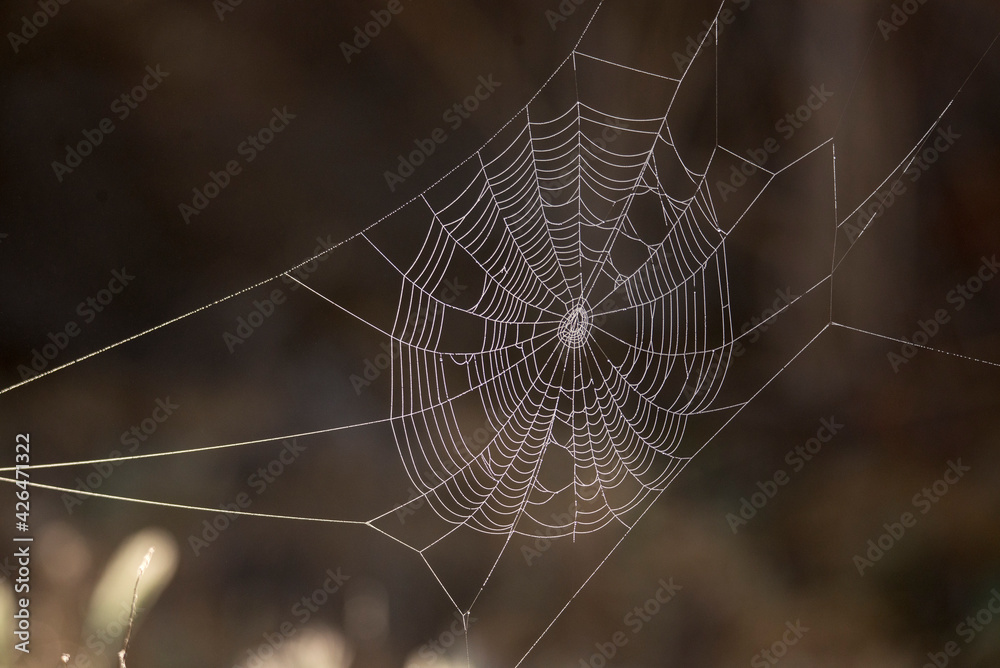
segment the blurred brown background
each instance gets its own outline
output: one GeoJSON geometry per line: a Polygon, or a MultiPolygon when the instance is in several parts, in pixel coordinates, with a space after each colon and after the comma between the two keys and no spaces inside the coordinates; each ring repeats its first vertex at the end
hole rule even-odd
{"type": "MultiPolygon", "coordinates": [[[[1000,54],[987,50],[1000,22],[991,2],[926,3],[884,39],[877,22],[893,18],[893,2],[725,2],[736,20],[722,32],[719,53],[719,143],[740,154],[781,136],[772,167],[781,168],[832,136],[836,139],[839,220],[864,203],[954,99],[940,126],[962,135],[871,227],[847,256],[848,235],[837,233],[832,320],[901,340],[943,307],[950,319],[928,345],[995,365],[921,350],[895,373],[887,359],[901,344],[835,327],[806,345],[831,319],[828,282],[778,320],[727,380],[727,396],[747,398],[780,373],[684,470],[523,661],[526,666],[602,665],[595,654],[621,631],[627,639],[609,666],[772,666],[758,654],[798,621],[810,630],[779,660],[782,666],[917,666],[955,641],[960,651],[947,665],[1000,666],[1000,614],[966,642],[957,625],[984,608],[1000,583],[997,401],[1000,397],[1000,283],[988,283],[958,311],[946,296],[1000,249],[996,197],[1000,54]],[[726,518],[781,468],[791,479],[735,535],[726,518]],[[853,559],[909,510],[917,523],[861,577],[853,559]],[[823,84],[835,93],[830,101],[787,140],[775,126],[823,84]],[[844,428],[797,472],[785,457],[832,417],[844,428]],[[672,578],[683,589],[636,632],[627,615],[672,578]],[[923,514],[915,498],[959,459],[971,469],[923,514]]],[[[320,239],[344,240],[420,193],[479,147],[523,107],[572,49],[598,4],[587,0],[553,28],[545,12],[560,12],[559,2],[409,2],[348,64],[341,47],[385,2],[239,3],[183,2],[72,0],[3,58],[0,385],[19,382],[18,368],[71,321],[81,329],[48,367],[74,359],[275,275],[311,256],[320,239]],[[394,192],[383,174],[442,122],[442,113],[491,73],[502,85],[394,192]],[[187,225],[178,208],[234,158],[243,168],[187,225]],[[51,165],[108,117],[115,129],[61,181],[51,165]],[[295,118],[249,163],[238,147],[285,108],[295,118]],[[112,102],[142,82],[150,67],[168,73],[123,120],[112,102]],[[99,312],[79,308],[122,270],[135,278],[99,312]]],[[[96,586],[122,542],[140,530],[158,526],[176,541],[177,572],[141,615],[130,644],[128,666],[240,666],[286,623],[306,642],[269,664],[339,667],[342,649],[360,666],[401,666],[421,652],[465,666],[465,642],[450,643],[455,610],[418,555],[370,528],[241,517],[196,555],[189,537],[202,536],[208,513],[88,498],[75,505],[56,492],[35,490],[31,498],[35,553],[32,577],[33,652],[17,665],[53,667],[62,653],[113,666],[121,640],[94,641],[96,586]],[[330,571],[350,577],[307,616],[298,605],[321,589],[330,571]]],[[[34,464],[108,457],[127,446],[123,433],[155,424],[133,453],[162,452],[322,429],[386,416],[391,387],[384,376],[358,394],[350,379],[381,352],[378,333],[277,281],[0,397],[0,422],[12,463],[14,434],[31,431],[34,464]],[[290,299],[231,354],[223,337],[277,286],[290,299]],[[178,406],[166,420],[149,422],[159,400],[178,406]]],[[[258,495],[256,471],[279,457],[281,442],[123,464],[107,476],[90,465],[34,472],[34,480],[69,487],[97,471],[102,493],[214,508],[248,494],[253,512],[366,521],[405,502],[411,495],[390,430],[378,427],[297,439],[305,449],[258,495]]],[[[775,180],[727,242],[735,327],[763,312],[786,287],[800,295],[830,273],[834,220],[829,150],[775,180]]],[[[590,541],[553,543],[529,568],[515,553],[473,608],[470,647],[474,666],[514,666],[591,573],[622,532],[590,541]]],[[[670,77],[678,73],[674,58],[718,11],[718,2],[604,2],[580,48],[589,54],[670,77]]],[[[398,295],[347,246],[320,263],[315,278],[361,312],[380,315],[390,328],[398,295]]],[[[435,569],[458,593],[474,595],[496,553],[472,535],[434,554],[435,569]]],[[[689,118],[710,108],[715,85],[695,79],[680,97],[689,118]]],[[[20,33],[39,5],[19,0],[4,6],[3,32],[20,33]]],[[[390,514],[383,522],[395,532],[421,527],[390,514]]],[[[129,599],[137,560],[117,590],[129,599]]],[[[602,80],[587,81],[600,101],[602,80]]]]}

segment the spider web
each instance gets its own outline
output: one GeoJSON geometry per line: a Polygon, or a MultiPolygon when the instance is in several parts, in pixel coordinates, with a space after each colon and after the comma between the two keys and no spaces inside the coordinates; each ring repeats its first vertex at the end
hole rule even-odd
{"type": "MultiPolygon", "coordinates": [[[[873,191],[851,211],[838,210],[835,135],[777,169],[758,166],[718,140],[718,54],[720,18],[717,13],[691,60],[677,77],[617,63],[583,49],[584,36],[532,99],[480,149],[415,198],[358,233],[281,274],[2,391],[10,391],[284,277],[325,307],[390,342],[391,397],[386,414],[369,420],[300,433],[120,458],[116,462],[184,455],[388,425],[415,496],[374,516],[359,519],[252,512],[234,514],[363,526],[418,554],[467,625],[500,562],[527,537],[576,541],[615,527],[610,549],[551,620],[550,627],[689,462],[759,394],[825,332],[838,328],[907,344],[834,318],[832,279],[870,227],[845,240],[844,230],[888,183],[915,164],[961,90],[873,191]],[[747,228],[748,214],[774,181],[807,163],[828,166],[831,210],[825,233],[828,263],[799,294],[753,326],[735,331],[726,243],[747,228]],[[393,314],[356,305],[339,295],[334,278],[303,281],[294,271],[327,255],[350,252],[360,256],[397,288],[393,314]],[[801,341],[792,340],[772,368],[740,366],[733,353],[739,344],[775,323],[787,310],[819,301],[821,315],[801,341]],[[435,563],[438,552],[472,540],[488,540],[490,560],[477,567],[472,589],[457,583],[435,563]],[[756,174],[735,198],[721,197],[716,183],[749,164],[756,174]],[[434,513],[404,527],[391,520],[426,504],[434,513]],[[725,384],[730,373],[760,376],[736,391],[725,384]],[[645,92],[639,103],[616,92],[637,87],[645,92]],[[689,87],[701,93],[697,104],[684,101],[689,87]]],[[[210,506],[83,492],[96,497],[211,512],[210,506]]],[[[92,460],[32,466],[42,470],[112,461],[92,460]]],[[[80,492],[35,481],[34,486],[64,492],[80,492]]]]}
{"type": "Polygon", "coordinates": [[[489,533],[588,533],[627,518],[668,485],[685,461],[679,450],[688,416],[709,408],[725,374],[719,374],[694,398],[681,393],[698,370],[724,365],[731,345],[723,237],[715,221],[705,176],[686,169],[670,139],[665,118],[615,118],[578,102],[551,120],[532,120],[530,106],[518,119],[515,139],[494,141],[474,156],[472,175],[454,174],[418,199],[430,224],[419,254],[405,269],[386,258],[405,279],[393,331],[393,428],[409,477],[443,520],[489,533]],[[471,393],[475,420],[495,435],[479,449],[471,448],[455,406],[471,393]],[[435,295],[453,273],[469,283],[469,305],[447,304],[435,295]],[[542,466],[560,449],[573,464],[562,483],[546,484],[542,466]],[[680,170],[693,193],[669,193],[658,174],[680,170]],[[554,526],[546,519],[558,507],[574,506],[573,520],[554,526]],[[593,139],[607,128],[621,133],[614,146],[603,148],[593,139]],[[628,305],[600,310],[617,290],[628,305]],[[566,193],[550,186],[567,180],[566,193]],[[459,181],[460,191],[452,198],[452,181],[459,181]]]}

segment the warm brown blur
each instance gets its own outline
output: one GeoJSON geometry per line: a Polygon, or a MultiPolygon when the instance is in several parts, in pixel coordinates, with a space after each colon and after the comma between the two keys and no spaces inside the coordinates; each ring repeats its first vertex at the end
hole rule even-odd
{"type": "MultiPolygon", "coordinates": [[[[763,190],[759,172],[723,203],[719,186],[742,161],[720,152],[710,180],[724,231],[733,329],[805,294],[745,347],[724,381],[723,404],[753,400],[727,424],[715,412],[692,419],[683,447],[699,452],[575,596],[625,530],[548,542],[517,536],[471,612],[470,651],[476,668],[514,666],[559,615],[521,665],[566,668],[609,666],[924,666],[1000,665],[1000,454],[1000,281],[993,281],[991,260],[999,251],[1000,50],[986,52],[1000,25],[995,2],[728,0],[718,59],[718,144],[743,157],[764,151],[775,173],[823,144],[763,190]],[[903,189],[859,237],[861,214],[899,178],[903,189]],[[905,157],[952,103],[912,165],[905,157]],[[949,354],[902,346],[902,338],[949,354]]],[[[8,2],[0,22],[9,47],[2,57],[0,388],[20,382],[19,367],[53,368],[275,276],[359,231],[410,201],[472,154],[519,112],[571,52],[598,0],[274,2],[70,0],[33,32],[23,25],[47,0],[8,2]],[[438,127],[447,135],[409,176],[386,179],[438,127]],[[447,112],[489,80],[500,83],[473,112],[447,112]],[[374,17],[392,16],[364,46],[347,47],[374,17]],[[89,155],[66,156],[84,140],[94,144],[89,155]],[[59,347],[51,360],[32,355],[50,343],[59,347]]],[[[100,587],[121,546],[145,529],[177,554],[176,571],[146,603],[130,639],[127,668],[467,666],[460,616],[411,544],[436,538],[428,505],[410,514],[393,511],[413,495],[391,428],[374,426],[181,456],[32,471],[32,481],[124,497],[279,515],[377,522],[368,527],[277,519],[217,515],[32,489],[32,652],[14,665],[98,667],[119,665],[121,610],[97,612],[98,592],[117,591],[130,603],[137,561],[111,590],[100,587]]],[[[0,395],[0,463],[12,465],[15,433],[31,432],[32,465],[145,454],[297,434],[384,418],[393,399],[385,336],[287,280],[278,279],[88,360],[0,395]],[[236,327],[255,311],[264,315],[244,338],[236,327]]],[[[669,77],[679,76],[688,44],[716,14],[719,2],[605,0],[579,49],[605,60],[669,77]]],[[[400,292],[371,245],[357,238],[296,274],[358,315],[392,331],[400,292]]],[[[463,608],[477,595],[504,541],[466,530],[426,552],[435,572],[463,608]]],[[[623,112],[657,105],[663,81],[593,63],[578,68],[579,99],[623,112]]],[[[715,84],[711,67],[685,81],[670,123],[679,150],[697,160],[710,154],[715,84]]],[[[564,112],[573,90],[558,80],[532,103],[539,116],[564,112]]],[[[376,233],[372,243],[410,262],[423,239],[376,233]]],[[[0,652],[8,651],[12,576],[4,566],[0,652]]],[[[13,486],[0,485],[3,536],[13,535],[13,486]]]]}

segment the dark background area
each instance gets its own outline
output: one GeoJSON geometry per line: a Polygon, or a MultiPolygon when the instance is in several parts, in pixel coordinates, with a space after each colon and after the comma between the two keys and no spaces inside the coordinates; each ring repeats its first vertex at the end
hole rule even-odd
{"type": "MultiPolygon", "coordinates": [[[[961,651],[948,665],[1000,665],[1000,614],[967,644],[955,627],[985,607],[1000,582],[997,401],[1000,397],[1000,283],[989,282],[959,311],[946,297],[1000,250],[997,211],[1000,53],[987,49],[1000,27],[999,11],[991,2],[927,3],[884,39],[877,22],[892,19],[893,2],[726,2],[737,19],[720,35],[718,142],[739,155],[782,137],[768,168],[781,169],[831,137],[836,141],[836,213],[830,149],[817,152],[774,180],[726,242],[735,328],[763,312],[782,289],[801,294],[835,273],[768,329],[726,380],[726,395],[754,401],[711,440],[717,425],[692,426],[691,442],[707,444],[574,598],[621,532],[548,547],[530,568],[516,558],[497,574],[474,609],[469,648],[475,666],[513,666],[559,614],[522,666],[579,666],[621,631],[628,639],[609,666],[735,666],[749,663],[799,619],[809,630],[780,662],[787,666],[916,666],[954,640],[961,651]],[[883,184],[947,107],[940,126],[962,136],[851,246],[845,231],[833,229],[883,184]],[[819,429],[824,418],[844,428],[735,534],[727,519],[819,429]],[[917,523],[861,576],[853,560],[908,510],[917,523]],[[950,315],[928,346],[895,371],[887,359],[940,308],[950,315]],[[788,140],[774,125],[825,84],[835,95],[788,140]],[[625,617],[673,577],[681,592],[635,634],[625,617]],[[958,460],[972,469],[923,514],[913,499],[958,460]],[[827,324],[832,320],[894,341],[827,324]]],[[[242,2],[220,16],[212,2],[69,1],[33,37],[2,55],[0,388],[20,382],[19,368],[71,321],[81,329],[45,368],[71,361],[270,278],[312,256],[321,240],[341,241],[399,208],[473,153],[523,108],[572,50],[598,4],[587,0],[553,29],[546,15],[558,2],[402,2],[403,10],[348,64],[341,47],[383,2],[242,2]],[[442,123],[442,113],[490,74],[502,85],[393,192],[383,174],[442,123]],[[234,158],[243,170],[188,224],[177,208],[234,158]],[[107,116],[116,128],[60,181],[51,166],[107,116]],[[295,117],[249,164],[237,152],[242,142],[284,108],[295,117]],[[111,105],[157,66],[169,74],[122,120],[111,105]],[[107,287],[115,270],[135,278],[88,322],[77,306],[107,287]]],[[[33,651],[16,665],[54,666],[63,652],[111,667],[121,641],[95,652],[91,628],[97,584],[121,545],[137,532],[157,526],[176,542],[176,574],[141,614],[129,648],[128,666],[237,666],[287,621],[312,643],[267,665],[338,668],[334,647],[348,648],[355,666],[400,666],[434,640],[451,646],[435,665],[465,665],[465,642],[447,643],[456,610],[417,554],[370,528],[243,516],[196,556],[190,544],[211,513],[91,498],[69,508],[61,493],[35,488],[31,500],[36,549],[32,579],[33,651]],[[329,569],[351,578],[301,626],[294,605],[321,586],[329,569]]],[[[14,434],[31,432],[33,464],[104,458],[123,448],[122,434],[151,416],[159,398],[179,406],[135,452],[145,454],[308,432],[387,416],[391,386],[384,375],[358,393],[352,381],[381,351],[379,333],[276,280],[104,353],[0,395],[4,462],[13,462],[14,434]],[[222,337],[278,287],[289,299],[232,353],[222,337]]],[[[248,481],[284,447],[278,442],[125,463],[101,479],[99,493],[216,508],[250,491],[253,512],[366,521],[403,504],[411,494],[390,429],[380,426],[298,438],[307,449],[259,496],[248,481]]],[[[674,58],[716,13],[718,3],[605,1],[580,47],[585,53],[666,76],[679,74],[674,58]]],[[[318,263],[316,282],[389,328],[399,294],[349,243],[318,263]]],[[[467,534],[434,553],[434,570],[457,592],[475,594],[496,554],[493,544],[467,534]]],[[[715,81],[693,77],[680,96],[679,141],[697,153],[715,81]]],[[[593,100],[627,110],[648,100],[650,89],[614,90],[606,69],[583,79],[593,100]]],[[[33,472],[34,480],[71,488],[97,468],[87,465],[33,472]]],[[[19,32],[37,3],[8,2],[0,19],[4,32],[19,32]]],[[[426,507],[404,525],[389,514],[391,531],[419,531],[426,507]]],[[[119,591],[128,600],[135,577],[130,563],[119,591]]],[[[170,563],[170,538],[161,538],[158,562],[170,563]]],[[[12,511],[3,518],[4,535],[13,534],[12,511]]],[[[561,105],[543,91],[535,104],[561,105]]]]}

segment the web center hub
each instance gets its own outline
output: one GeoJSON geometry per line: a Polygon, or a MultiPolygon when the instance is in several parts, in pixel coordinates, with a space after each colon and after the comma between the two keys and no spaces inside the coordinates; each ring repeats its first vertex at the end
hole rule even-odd
{"type": "Polygon", "coordinates": [[[591,316],[587,308],[581,304],[571,308],[563,317],[558,328],[558,337],[562,344],[568,348],[577,349],[583,346],[589,338],[591,327],[591,316]]]}

